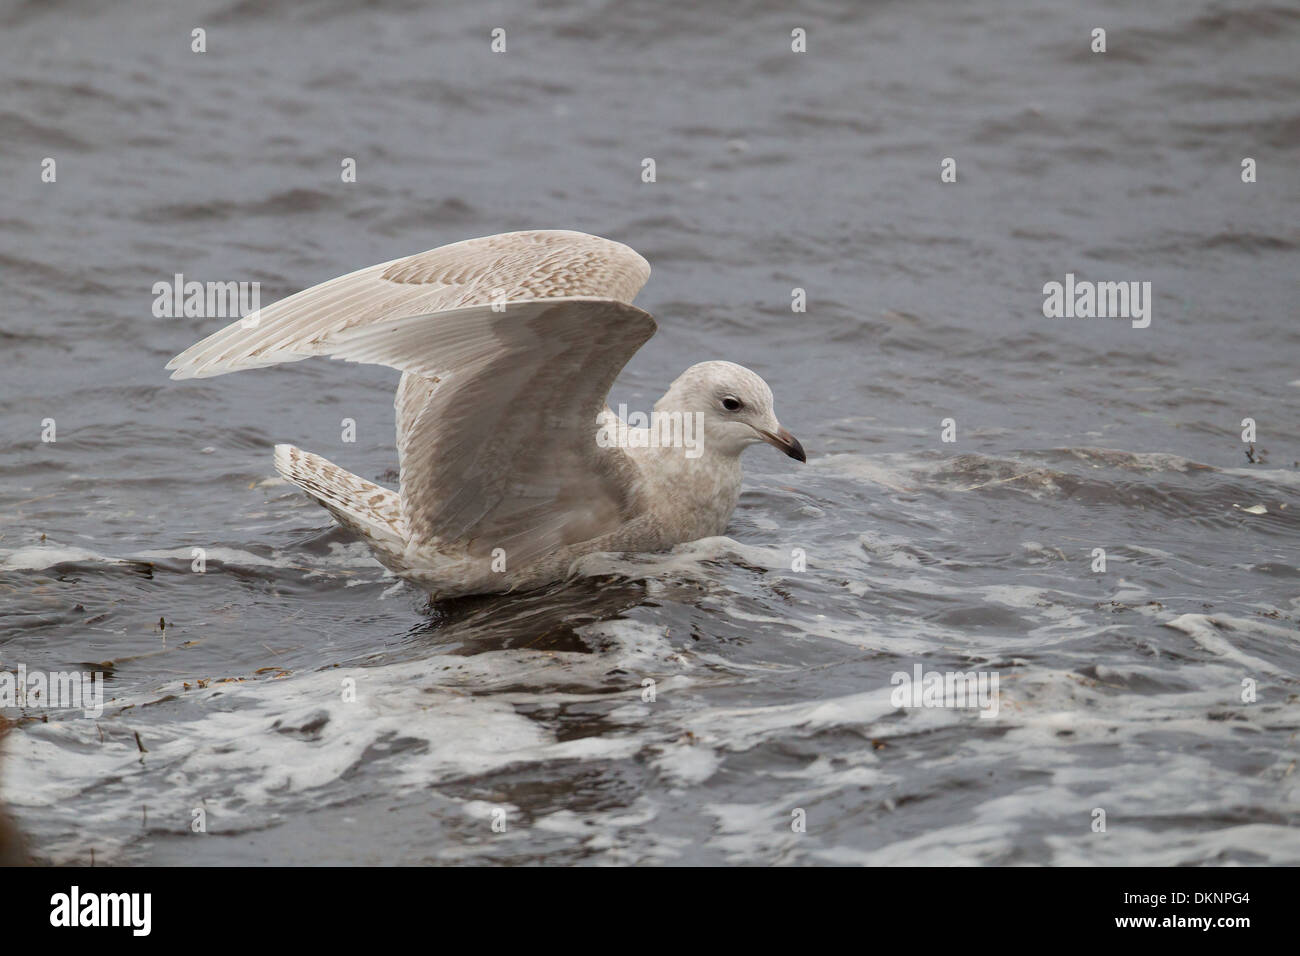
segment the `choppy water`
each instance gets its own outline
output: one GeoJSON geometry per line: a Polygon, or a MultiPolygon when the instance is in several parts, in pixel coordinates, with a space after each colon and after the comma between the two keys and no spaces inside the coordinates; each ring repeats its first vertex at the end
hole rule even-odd
{"type": "Polygon", "coordinates": [[[103,6],[12,0],[0,6],[0,171],[4,184],[0,260],[0,669],[103,669],[111,699],[99,720],[29,707],[7,741],[0,791],[41,860],[128,863],[336,862],[775,863],[1300,863],[1299,699],[1300,327],[1297,323],[1300,9],[1260,3],[896,3],[732,4],[585,2],[459,4],[123,3],[103,6]],[[263,303],[361,266],[468,237],[522,228],[577,228],[629,242],[656,270],[640,300],[662,329],[622,377],[613,398],[646,409],[681,368],[706,357],[749,364],[774,385],[780,418],[810,450],[807,467],[756,448],[730,535],[663,554],[593,560],[587,577],[544,593],[429,608],[272,471],[271,444],[288,440],[376,480],[393,477],[392,372],[317,361],[199,382],[169,383],[162,364],[222,321],[152,317],[152,285],[162,279],[261,281],[263,303]],[[1153,322],[1043,318],[1041,287],[1065,276],[1152,282],[1153,322]],[[891,674],[914,668],[998,673],[999,715],[891,704],[891,674]],[[1240,437],[1244,417],[1258,423],[1253,464],[1240,437]],[[789,52],[793,27],[808,29],[808,53],[789,52]],[[1095,26],[1108,29],[1108,53],[1089,52],[1095,26]],[[940,160],[952,156],[959,182],[939,183],[940,160]],[[207,54],[189,51],[193,27],[207,29],[207,54]],[[1258,183],[1241,183],[1242,157],[1258,161],[1258,183]],[[357,443],[340,443],[341,418],[358,422],[357,443]],[[495,26],[508,31],[504,56],[487,47],[495,26]],[[642,158],[656,158],[658,182],[640,182],[642,158]],[[207,549],[207,573],[191,572],[191,548],[207,549]],[[791,314],[794,286],[807,289],[808,312],[791,314]],[[358,182],[339,182],[346,156],[358,160],[358,182]],[[57,183],[40,182],[45,156],[57,159],[57,183]],[[206,810],[207,835],[190,832],[195,808],[206,810]]]}

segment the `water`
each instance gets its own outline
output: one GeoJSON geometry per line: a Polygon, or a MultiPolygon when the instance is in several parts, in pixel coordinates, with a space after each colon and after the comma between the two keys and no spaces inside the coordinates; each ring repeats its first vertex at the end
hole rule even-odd
{"type": "Polygon", "coordinates": [[[1256,3],[1023,4],[746,4],[742,15],[686,3],[412,4],[124,3],[98,10],[33,1],[3,5],[0,369],[0,669],[102,669],[110,698],[100,719],[37,708],[14,711],[0,792],[39,859],[62,863],[653,863],[1300,864],[1296,765],[1300,332],[1296,319],[1300,9],[1256,3]],[[577,228],[629,242],[655,269],[639,301],[662,327],[618,382],[612,400],[645,410],[684,366],[709,357],[749,364],[774,386],[779,417],[810,451],[807,467],[757,447],[728,539],[592,562],[585,577],[544,593],[435,606],[396,581],[271,468],[271,445],[287,440],[379,481],[393,480],[392,371],[319,361],[195,382],[169,383],[162,364],[223,322],[151,315],[155,281],[260,281],[263,303],[359,267],[468,237],[522,228],[577,228]],[[1152,282],[1152,322],[1043,318],[1043,285],[1066,277],[1152,282]],[[893,706],[891,675],[915,667],[997,673],[1000,711],[893,706]],[[1248,416],[1259,429],[1251,463],[1240,433],[1248,416]],[[808,53],[789,52],[793,27],[808,29],[808,53]],[[488,51],[492,27],[507,29],[507,53],[488,51]],[[957,160],[957,184],[939,183],[942,158],[957,160]],[[1108,53],[1089,52],[1095,26],[1108,29],[1108,53]],[[207,29],[207,54],[189,51],[193,27],[207,29]],[[343,157],[357,159],[357,183],[339,181],[343,157]],[[1240,181],[1242,158],[1258,161],[1258,183],[1240,181]],[[207,573],[192,573],[191,548],[206,548],[207,573]],[[791,313],[792,288],[806,289],[808,312],[791,313]],[[341,443],[341,419],[356,419],[357,443],[341,443]],[[57,183],[39,180],[45,156],[57,159],[57,183]],[[657,183],[640,182],[644,157],[656,159],[657,183]]]}

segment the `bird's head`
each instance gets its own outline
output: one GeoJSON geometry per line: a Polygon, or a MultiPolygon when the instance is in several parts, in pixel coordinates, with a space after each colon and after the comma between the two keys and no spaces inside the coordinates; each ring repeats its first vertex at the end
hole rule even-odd
{"type": "Polygon", "coordinates": [[[772,390],[758,374],[740,365],[724,361],[710,361],[693,365],[679,376],[655,406],[655,412],[699,413],[703,427],[702,441],[705,450],[737,457],[747,446],[760,442],[767,442],[799,462],[806,462],[805,452],[799,441],[780,425],[774,413],[772,390]]]}

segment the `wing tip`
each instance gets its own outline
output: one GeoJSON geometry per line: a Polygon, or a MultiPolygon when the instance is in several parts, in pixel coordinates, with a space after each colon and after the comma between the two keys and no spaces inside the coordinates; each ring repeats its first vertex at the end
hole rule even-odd
{"type": "Polygon", "coordinates": [[[179,362],[178,357],[173,359],[164,366],[164,370],[171,371],[170,380],[182,380],[199,377],[198,370],[196,367],[188,363],[179,362]]]}

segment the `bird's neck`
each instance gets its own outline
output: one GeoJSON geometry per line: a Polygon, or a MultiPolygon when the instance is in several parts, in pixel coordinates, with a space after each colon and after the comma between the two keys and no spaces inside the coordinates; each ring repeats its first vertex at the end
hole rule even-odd
{"type": "Polygon", "coordinates": [[[739,496],[742,482],[742,472],[739,456],[725,454],[712,448],[705,442],[694,449],[682,446],[662,445],[629,450],[640,468],[650,494],[651,506],[669,509],[679,522],[682,514],[689,515],[690,528],[684,530],[684,540],[724,534],[739,496]]]}

